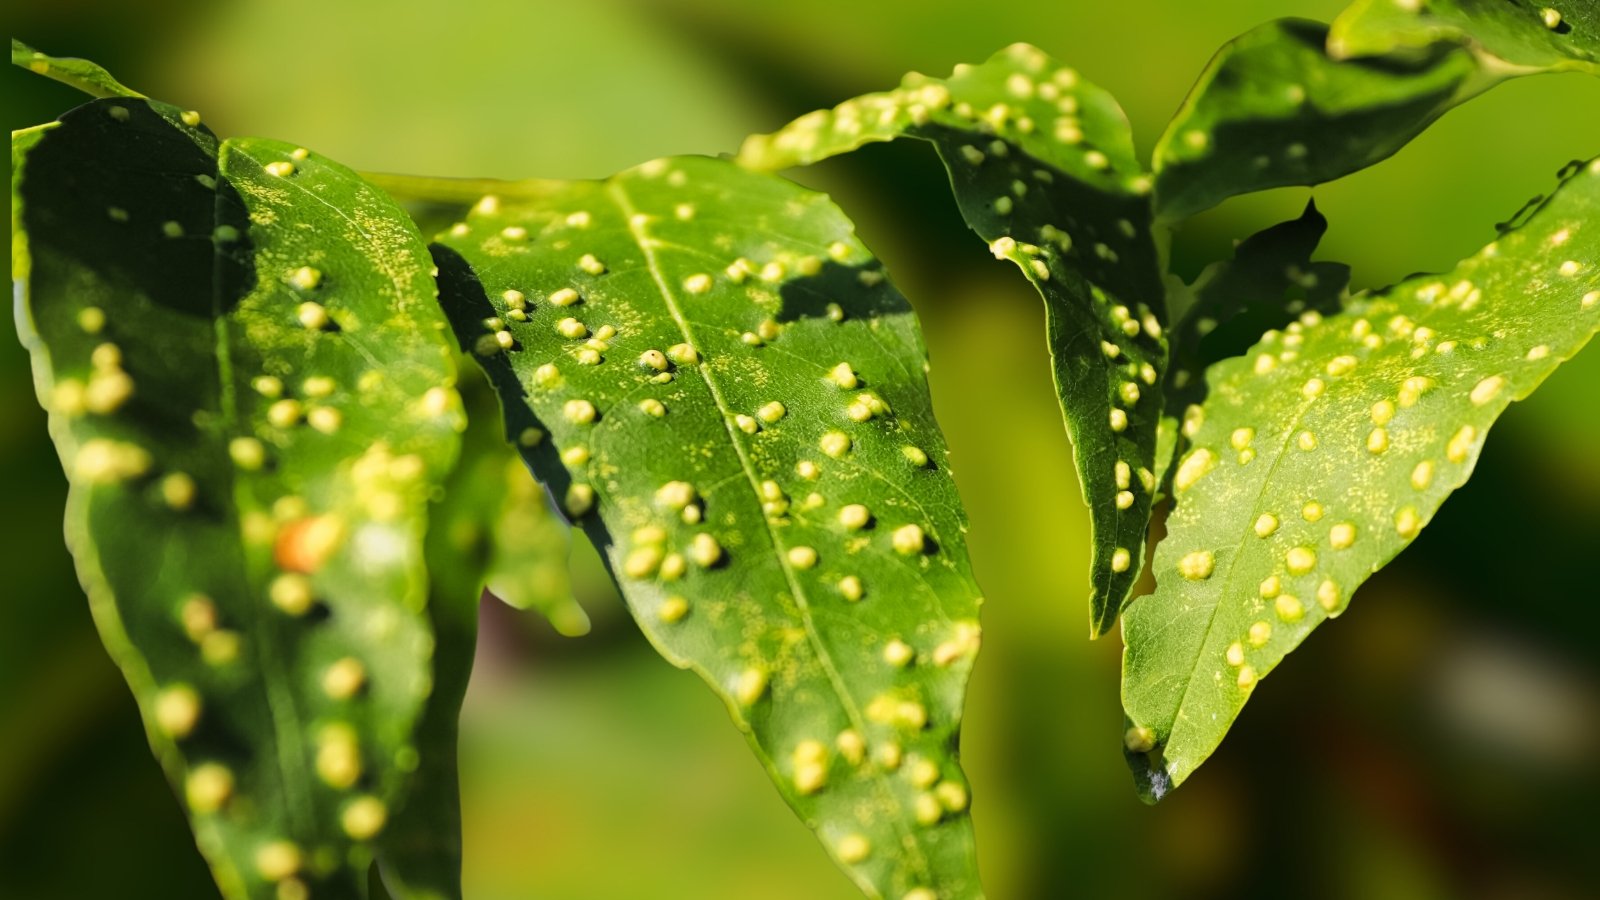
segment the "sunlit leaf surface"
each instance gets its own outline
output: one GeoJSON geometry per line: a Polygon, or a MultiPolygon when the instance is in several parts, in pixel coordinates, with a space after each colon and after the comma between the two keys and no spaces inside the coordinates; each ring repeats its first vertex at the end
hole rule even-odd
{"type": "Polygon", "coordinates": [[[832,109],[810,113],[774,134],[749,138],[737,158],[746,167],[773,170],[810,163],[875,142],[911,136],[932,142],[947,165],[961,214],[997,257],[1015,262],[1044,298],[1057,393],[1077,457],[1078,471],[1094,527],[1090,629],[1092,637],[1110,630],[1139,573],[1153,492],[1156,434],[1161,408],[1158,387],[1166,362],[1164,289],[1151,228],[1150,181],[1135,157],[1126,118],[1110,95],[1033,47],[1018,43],[978,66],[960,65],[948,80],[909,74],[899,90],[855,98],[832,109]]]}
{"type": "Polygon", "coordinates": [[[1154,563],[1157,591],[1131,605],[1125,617],[1124,706],[1131,723],[1125,743],[1144,795],[1156,800],[1185,779],[1214,750],[1260,681],[1322,621],[1342,614],[1359,584],[1412,542],[1449,494],[1468,479],[1490,426],[1511,401],[1525,397],[1600,329],[1600,162],[1575,167],[1555,193],[1519,225],[1447,274],[1415,277],[1379,294],[1357,298],[1335,316],[1309,312],[1281,331],[1269,331],[1246,356],[1218,363],[1208,374],[1209,393],[1173,480],[1176,504],[1154,563]]]}
{"type": "Polygon", "coordinates": [[[856,883],[872,897],[978,897],[966,782],[957,764],[956,744],[965,680],[978,645],[977,597],[964,546],[964,518],[926,389],[924,348],[913,314],[834,205],[786,181],[703,157],[656,161],[607,179],[485,198],[436,245],[444,303],[464,347],[478,356],[506,407],[507,434],[603,552],[638,623],[667,660],[699,672],[726,703],[781,791],[856,883]]]}

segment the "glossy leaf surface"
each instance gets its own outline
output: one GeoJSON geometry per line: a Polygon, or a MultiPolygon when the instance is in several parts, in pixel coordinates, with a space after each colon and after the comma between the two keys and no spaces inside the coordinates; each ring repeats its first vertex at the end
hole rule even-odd
{"type": "Polygon", "coordinates": [[[1467,481],[1491,425],[1510,402],[1526,396],[1600,329],[1600,166],[1599,162],[1576,168],[1553,195],[1515,228],[1446,275],[1414,277],[1380,294],[1355,299],[1337,315],[1306,314],[1283,330],[1268,332],[1247,356],[1218,363],[1208,374],[1209,393],[1189,451],[1175,467],[1175,507],[1154,562],[1157,592],[1134,603],[1125,615],[1124,700],[1130,761],[1147,799],[1157,799],[1186,778],[1216,747],[1260,681],[1321,622],[1343,613],[1355,588],[1414,540],[1452,490],[1467,481]]]}
{"type": "Polygon", "coordinates": [[[226,897],[360,896],[372,847],[417,761],[414,728],[430,687],[433,648],[423,551],[427,499],[454,461],[460,417],[449,344],[421,238],[391,201],[339,164],[290,145],[258,139],[219,141],[188,112],[142,99],[91,101],[44,130],[14,141],[13,212],[27,240],[15,243],[19,330],[33,357],[37,389],[69,482],[66,535],[101,633],[138,699],[153,749],[184,800],[198,841],[226,897]]]}
{"type": "Polygon", "coordinates": [[[964,518],[927,393],[923,344],[913,314],[830,201],[781,179],[707,158],[675,158],[530,197],[488,197],[436,244],[446,309],[464,347],[477,355],[506,406],[506,432],[604,553],[635,618],[666,659],[699,672],[724,701],[785,797],[865,893],[896,898],[927,888],[949,898],[978,897],[967,791],[955,754],[964,685],[978,644],[977,597],[964,546],[964,518]]]}
{"type": "Polygon", "coordinates": [[[1094,528],[1090,636],[1110,630],[1138,575],[1155,482],[1155,442],[1161,407],[1158,385],[1166,366],[1164,282],[1150,226],[1149,180],[1135,157],[1126,118],[1110,95],[1029,45],[1017,44],[978,66],[960,66],[948,80],[909,75],[899,90],[857,98],[832,109],[810,113],[777,133],[748,139],[737,159],[748,167],[770,170],[811,163],[872,142],[910,136],[933,142],[948,169],[958,205],[969,226],[986,241],[997,258],[1013,260],[1044,297],[1055,382],[1094,528]]]}

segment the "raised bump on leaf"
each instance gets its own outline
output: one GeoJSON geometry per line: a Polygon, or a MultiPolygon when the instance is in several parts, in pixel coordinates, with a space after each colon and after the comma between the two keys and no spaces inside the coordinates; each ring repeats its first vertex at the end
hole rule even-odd
{"type": "Polygon", "coordinates": [[[910,772],[966,790],[954,751],[966,678],[978,646],[977,597],[963,546],[964,518],[927,393],[923,344],[913,315],[841,213],[825,198],[783,180],[703,157],[651,162],[602,182],[573,182],[540,198],[488,197],[435,245],[448,313],[463,347],[473,352],[501,395],[509,435],[536,429],[544,438],[518,448],[601,549],[639,626],[667,660],[698,671],[724,700],[780,790],[854,881],[869,895],[899,897],[927,886],[952,899],[978,896],[970,819],[955,809],[930,820],[915,813],[922,786],[910,772]]]}
{"type": "Polygon", "coordinates": [[[1093,526],[1091,637],[1110,630],[1138,575],[1153,492],[1160,403],[1156,386],[1166,369],[1166,304],[1157,251],[1150,230],[1150,181],[1135,157],[1126,117],[1109,94],[1028,44],[1015,44],[978,66],[960,65],[948,80],[908,74],[899,90],[856,98],[806,115],[776,133],[748,138],[737,159],[747,167],[770,170],[811,163],[873,142],[909,137],[933,142],[947,168],[961,214],[997,258],[1012,260],[1045,298],[1054,379],[1093,526]],[[1136,482],[1115,476],[1124,468],[1138,475],[1136,482]]]}
{"type": "Polygon", "coordinates": [[[1359,297],[1334,316],[1310,312],[1280,331],[1269,331],[1249,354],[1212,366],[1204,415],[1174,480],[1176,505],[1155,558],[1156,592],[1133,603],[1125,615],[1123,703],[1131,724],[1128,757],[1145,796],[1153,801],[1184,780],[1213,751],[1257,685],[1318,624],[1343,612],[1357,586],[1415,538],[1447,496],[1469,477],[1490,425],[1511,401],[1524,397],[1600,330],[1600,229],[1593,224],[1600,204],[1600,160],[1573,168],[1557,191],[1522,223],[1447,274],[1414,277],[1377,295],[1359,297]],[[1193,552],[1211,553],[1215,564],[1205,579],[1184,578],[1182,561],[1193,552]],[[1256,450],[1249,458],[1235,451],[1241,442],[1256,450]]]}
{"type": "Polygon", "coordinates": [[[226,897],[260,898],[287,892],[353,893],[366,881],[366,861],[416,757],[412,731],[429,688],[433,635],[427,618],[422,546],[427,497],[454,459],[459,421],[450,356],[421,238],[393,202],[338,164],[292,146],[254,139],[219,142],[174,106],[123,98],[90,102],[14,145],[13,210],[27,240],[19,242],[19,329],[33,357],[36,388],[70,484],[66,534],[100,632],[140,702],[153,748],[188,810],[197,839],[226,897]],[[307,329],[296,311],[313,297],[327,315],[325,327],[307,329]],[[294,273],[314,263],[323,277],[312,285],[294,273]],[[276,162],[294,163],[292,180],[270,170],[276,162]]]}
{"type": "MultiPolygon", "coordinates": [[[[1264,330],[1285,327],[1309,310],[1325,315],[1337,312],[1344,299],[1350,269],[1342,264],[1309,259],[1326,229],[1326,220],[1309,201],[1300,218],[1269,227],[1238,244],[1232,259],[1209,266],[1186,291],[1192,299],[1173,324],[1173,358],[1164,386],[1167,418],[1173,421],[1171,445],[1158,456],[1165,481],[1173,455],[1181,456],[1204,418],[1205,374],[1209,366],[1225,358],[1244,354],[1264,330]]],[[[1230,450],[1243,456],[1254,456],[1249,438],[1231,438],[1230,450]]]]}

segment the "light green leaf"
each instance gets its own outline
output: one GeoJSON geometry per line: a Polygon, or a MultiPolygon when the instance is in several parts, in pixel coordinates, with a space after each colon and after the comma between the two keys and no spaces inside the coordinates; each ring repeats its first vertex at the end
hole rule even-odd
{"type": "Polygon", "coordinates": [[[1154,563],[1157,591],[1133,603],[1125,614],[1124,694],[1130,759],[1144,795],[1155,800],[1180,783],[1213,751],[1259,682],[1318,624],[1343,612],[1354,589],[1414,539],[1449,493],[1468,479],[1490,426],[1511,401],[1526,396],[1600,329],[1600,165],[1599,160],[1574,170],[1555,193],[1520,225],[1446,275],[1415,277],[1325,318],[1310,312],[1280,332],[1268,332],[1248,356],[1212,367],[1204,415],[1174,476],[1176,504],[1154,563]]]}
{"type": "Polygon", "coordinates": [[[721,160],[686,157],[653,162],[601,182],[576,182],[524,196],[486,197],[435,246],[444,304],[464,346],[475,351],[506,406],[507,432],[603,553],[637,622],[667,660],[700,673],[725,702],[782,793],[862,890],[873,897],[979,897],[965,782],[955,753],[964,687],[978,645],[977,595],[964,545],[965,520],[927,393],[924,346],[914,316],[837,208],[822,196],[721,160]]]}
{"type": "Polygon", "coordinates": [[[945,164],[963,217],[997,257],[1013,260],[1044,297],[1055,382],[1093,524],[1091,637],[1110,630],[1138,575],[1155,479],[1155,443],[1161,405],[1156,386],[1166,367],[1164,284],[1150,225],[1149,180],[1134,156],[1127,120],[1110,95],[1030,46],[1017,43],[980,66],[960,66],[948,80],[909,74],[899,90],[856,98],[833,109],[810,113],[773,135],[751,137],[738,155],[740,164],[766,171],[807,164],[877,141],[909,136],[933,142],[945,164]]]}
{"type": "Polygon", "coordinates": [[[1235,195],[1281,186],[1320,184],[1364,168],[1392,155],[1449,109],[1485,88],[1471,53],[1452,45],[1439,45],[1422,54],[1340,61],[1326,52],[1327,26],[1306,20],[1284,19],[1261,25],[1226,44],[1210,62],[1159,141],[1154,154],[1158,211],[1173,220],[1194,214],[1235,195]]]}
{"type": "Polygon", "coordinates": [[[108,72],[97,64],[84,59],[55,57],[34,50],[14,37],[11,42],[11,60],[13,64],[83,91],[97,98],[143,98],[144,95],[121,84],[108,72]]]}
{"type": "Polygon", "coordinates": [[[19,248],[18,327],[33,357],[37,390],[70,483],[66,534],[102,637],[134,690],[155,752],[185,802],[199,844],[226,897],[362,896],[374,838],[418,761],[413,731],[430,688],[432,647],[423,546],[427,500],[453,462],[461,420],[451,358],[424,244],[393,202],[332,160],[260,138],[222,142],[174,107],[137,99],[95,100],[23,139],[25,158],[13,181],[14,209],[28,240],[19,248]]]}
{"type": "Polygon", "coordinates": [[[1408,49],[1426,48],[1443,41],[1468,45],[1485,70],[1500,79],[1539,72],[1580,71],[1600,75],[1600,4],[1592,0],[1553,0],[1550,6],[1487,0],[1357,0],[1335,20],[1328,45],[1331,53],[1346,58],[1380,55],[1408,49]]]}

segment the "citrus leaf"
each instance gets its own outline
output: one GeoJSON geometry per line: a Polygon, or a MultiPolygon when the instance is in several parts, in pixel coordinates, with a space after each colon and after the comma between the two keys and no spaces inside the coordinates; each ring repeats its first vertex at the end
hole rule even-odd
{"type": "Polygon", "coordinates": [[[143,98],[144,95],[123,85],[99,65],[85,59],[54,57],[37,51],[12,37],[11,46],[11,60],[13,64],[83,91],[97,98],[143,98]]]}
{"type": "Polygon", "coordinates": [[[1308,310],[1328,315],[1340,310],[1350,274],[1348,265],[1330,262],[1313,262],[1310,258],[1327,227],[1327,220],[1310,201],[1299,218],[1267,228],[1238,244],[1233,259],[1210,265],[1187,291],[1194,299],[1178,317],[1172,329],[1173,360],[1165,385],[1168,417],[1181,421],[1174,452],[1166,455],[1167,460],[1183,452],[1185,442],[1202,420],[1206,386],[1204,372],[1216,362],[1244,354],[1265,330],[1283,328],[1308,310]]]}
{"type": "Polygon", "coordinates": [[[969,226],[1002,258],[1015,262],[1044,298],[1055,382],[1093,526],[1091,637],[1110,630],[1139,573],[1154,486],[1156,433],[1162,405],[1155,387],[1166,368],[1164,284],[1150,224],[1149,179],[1135,157],[1126,118],[1110,95],[1033,47],[1017,43],[979,66],[959,66],[948,80],[909,74],[898,91],[869,95],[803,117],[776,133],[748,138],[737,160],[750,168],[772,170],[812,163],[871,142],[911,136],[933,143],[949,171],[957,203],[969,226]]]}
{"type": "Polygon", "coordinates": [[[1212,752],[1259,682],[1318,624],[1343,612],[1355,588],[1413,540],[1447,496],[1469,477],[1490,426],[1511,401],[1525,397],[1600,328],[1600,230],[1594,224],[1600,203],[1600,161],[1575,169],[1556,192],[1521,224],[1444,276],[1418,276],[1380,294],[1355,299],[1337,315],[1306,314],[1281,332],[1268,332],[1247,357],[1220,362],[1210,370],[1203,417],[1174,476],[1176,504],[1154,563],[1157,591],[1131,605],[1126,614],[1123,694],[1130,761],[1145,796],[1155,800],[1182,781],[1212,752]]]}
{"type": "Polygon", "coordinates": [[[955,756],[962,697],[978,639],[976,591],[964,545],[965,520],[927,393],[924,346],[913,313],[827,198],[721,160],[686,157],[653,162],[601,182],[575,182],[522,197],[486,197],[435,245],[444,304],[463,346],[477,355],[505,405],[507,433],[604,555],[637,622],[666,659],[699,672],[725,702],[780,791],[860,888],[871,896],[979,897],[966,786],[955,756]]]}
{"type": "Polygon", "coordinates": [[[91,101],[32,138],[12,185],[21,228],[18,326],[34,360],[36,388],[70,484],[66,533],[103,639],[134,690],[154,751],[185,801],[196,837],[226,897],[361,896],[372,847],[418,758],[413,731],[429,689],[432,650],[423,549],[427,499],[453,462],[460,416],[450,354],[424,244],[394,203],[342,166],[290,145],[257,139],[219,141],[188,112],[142,99],[91,101]]]}
{"type": "Polygon", "coordinates": [[[1437,45],[1424,54],[1351,60],[1334,59],[1324,50],[1329,28],[1314,21],[1286,19],[1263,24],[1227,43],[1209,63],[1159,141],[1154,152],[1157,206],[1162,217],[1177,219],[1196,213],[1235,195],[1281,186],[1313,185],[1335,179],[1385,159],[1423,131],[1444,112],[1483,89],[1472,54],[1457,46],[1437,45]]]}
{"type": "Polygon", "coordinates": [[[1564,0],[1559,6],[1484,0],[1357,0],[1335,19],[1328,45],[1331,52],[1346,58],[1380,55],[1447,42],[1466,44],[1480,60],[1480,66],[1500,78],[1543,72],[1576,71],[1600,74],[1600,4],[1592,0],[1564,0]]]}

